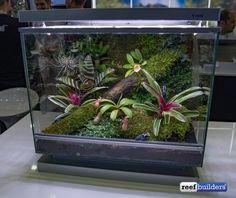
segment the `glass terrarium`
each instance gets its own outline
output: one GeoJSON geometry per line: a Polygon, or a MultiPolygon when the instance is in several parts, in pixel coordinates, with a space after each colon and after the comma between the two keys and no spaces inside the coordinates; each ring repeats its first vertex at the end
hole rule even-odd
{"type": "MultiPolygon", "coordinates": [[[[30,11],[20,12],[20,21],[32,22],[33,26],[20,29],[28,89],[33,89],[41,97],[38,105],[30,110],[35,148],[37,153],[43,154],[43,160],[58,164],[106,169],[114,169],[141,172],[155,173],[159,167],[184,168],[193,168],[202,166],[206,139],[215,65],[215,52],[219,28],[207,26],[209,21],[217,21],[219,16],[219,9],[185,9],[167,8],[139,9],[101,9],[71,10],[30,11]],[[207,76],[202,70],[205,64],[210,65],[207,76]],[[198,41],[204,35],[211,38],[198,41]]],[[[33,103],[30,96],[29,103],[33,103]]]]}

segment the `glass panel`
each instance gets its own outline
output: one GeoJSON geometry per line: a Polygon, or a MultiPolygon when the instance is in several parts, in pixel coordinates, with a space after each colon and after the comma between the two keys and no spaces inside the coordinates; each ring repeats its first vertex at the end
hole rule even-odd
{"type": "Polygon", "coordinates": [[[225,9],[234,10],[236,9],[236,1],[234,0],[212,0],[211,5],[211,7],[220,7],[225,9]]]}
{"type": "Polygon", "coordinates": [[[171,3],[167,0],[133,0],[133,7],[169,7],[170,4],[168,3],[171,3]]]}
{"type": "MultiPolygon", "coordinates": [[[[142,164],[153,166],[157,164],[185,166],[201,166],[204,153],[205,140],[208,122],[212,83],[215,66],[215,47],[218,36],[218,28],[208,27],[204,20],[215,20],[219,14],[217,9],[208,10],[204,9],[174,9],[176,17],[167,15],[166,9],[97,9],[83,10],[79,13],[70,11],[71,15],[65,22],[62,11],[57,10],[57,14],[52,17],[51,12],[39,26],[20,29],[25,59],[25,68],[28,73],[28,87],[37,92],[40,98],[40,103],[31,112],[36,152],[69,158],[73,161],[81,160],[109,161],[136,164],[141,168],[142,164]],[[91,14],[88,20],[88,10],[91,14]],[[193,22],[193,18],[200,21],[193,22]],[[78,15],[81,21],[77,20],[78,15]]],[[[24,20],[38,21],[41,19],[30,12],[20,18],[24,20]]],[[[30,96],[30,104],[34,100],[30,96]]]]}
{"type": "Polygon", "coordinates": [[[96,0],[96,8],[129,8],[130,6],[130,0],[96,0]]]}
{"type": "Polygon", "coordinates": [[[179,0],[184,3],[182,3],[183,7],[190,8],[207,8],[209,3],[209,0],[179,0]]]}
{"type": "Polygon", "coordinates": [[[214,66],[214,59],[215,35],[208,39],[201,40],[201,35],[188,33],[184,34],[132,33],[119,32],[113,33],[102,33],[98,34],[90,33],[79,34],[57,33],[25,34],[24,38],[27,52],[27,65],[30,87],[38,93],[41,101],[33,113],[34,133],[52,136],[57,135],[68,136],[76,138],[81,137],[115,139],[122,141],[132,141],[141,140],[146,143],[165,143],[202,145],[205,136],[209,101],[209,94],[214,66]],[[188,88],[188,92],[172,98],[188,88]],[[207,67],[207,74],[202,70],[207,67]],[[157,123],[161,123],[160,128],[157,123]],[[154,85],[155,80],[158,84],[154,85]]]}

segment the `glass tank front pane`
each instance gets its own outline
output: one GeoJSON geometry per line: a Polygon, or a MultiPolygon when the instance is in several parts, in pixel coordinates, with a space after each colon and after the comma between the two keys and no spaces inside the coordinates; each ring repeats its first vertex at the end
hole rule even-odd
{"type": "Polygon", "coordinates": [[[40,97],[39,105],[32,110],[33,131],[35,135],[52,136],[60,138],[67,137],[78,139],[83,138],[102,140],[123,141],[153,144],[165,144],[203,146],[206,131],[209,107],[209,99],[214,64],[214,51],[216,35],[212,33],[212,39],[199,40],[200,34],[170,34],[150,33],[130,34],[121,32],[100,34],[90,33],[85,34],[51,33],[25,33],[23,37],[27,56],[26,64],[30,88],[36,91],[40,97]],[[208,71],[204,72],[207,66],[208,71]]]}
{"type": "Polygon", "coordinates": [[[190,31],[169,31],[174,33],[166,33],[163,28],[142,28],[138,30],[133,27],[128,29],[120,27],[115,30],[104,27],[96,28],[91,26],[90,28],[80,29],[73,28],[62,31],[57,30],[53,32],[51,28],[26,29],[22,34],[23,48],[25,52],[25,68],[27,73],[29,88],[35,90],[40,98],[39,104],[31,111],[36,148],[36,152],[62,155],[69,154],[75,156],[79,155],[101,157],[108,159],[115,158],[124,160],[159,161],[188,165],[201,166],[208,119],[212,82],[214,72],[216,32],[206,34],[212,39],[204,39],[205,33],[198,33],[203,31],[196,29],[197,34],[190,31]],[[63,146],[56,148],[61,141],[63,146]]]}

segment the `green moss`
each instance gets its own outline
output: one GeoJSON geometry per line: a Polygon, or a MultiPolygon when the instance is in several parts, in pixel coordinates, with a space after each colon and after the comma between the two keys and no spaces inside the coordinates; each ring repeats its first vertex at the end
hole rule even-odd
{"type": "Polygon", "coordinates": [[[190,122],[186,122],[184,123],[179,121],[175,119],[171,119],[170,123],[168,124],[164,124],[162,125],[158,136],[154,136],[153,132],[149,138],[149,140],[162,141],[166,141],[171,138],[172,135],[176,136],[179,142],[184,141],[186,133],[190,131],[192,126],[190,122]]]}
{"type": "Polygon", "coordinates": [[[159,82],[160,85],[165,85],[167,88],[167,94],[168,98],[170,98],[177,93],[179,93],[184,90],[192,86],[192,70],[190,62],[186,61],[183,62],[179,61],[177,62],[176,62],[174,66],[172,66],[170,70],[169,70],[164,74],[162,75],[158,82],[159,82]]]}
{"type": "Polygon", "coordinates": [[[147,132],[151,133],[153,129],[153,119],[152,117],[147,115],[140,111],[141,112],[136,112],[133,117],[129,120],[129,126],[128,131],[122,133],[125,138],[130,138],[132,139],[145,132],[147,132]]]}
{"type": "Polygon", "coordinates": [[[103,117],[99,123],[94,123],[93,121],[89,121],[85,126],[85,127],[80,130],[78,134],[78,135],[83,136],[97,137],[108,138],[115,138],[119,137],[120,125],[121,121],[119,120],[112,121],[109,117],[105,117],[104,119],[103,117]]]}
{"type": "Polygon", "coordinates": [[[67,117],[62,120],[57,122],[42,130],[43,132],[51,134],[69,134],[78,131],[84,124],[88,122],[88,120],[92,119],[95,114],[96,109],[95,109],[94,105],[88,105],[84,107],[82,107],[80,108],[67,117]]]}
{"type": "Polygon", "coordinates": [[[156,79],[158,79],[164,75],[168,72],[179,57],[179,55],[178,51],[170,49],[167,48],[167,49],[162,50],[160,53],[154,56],[152,56],[148,61],[147,59],[147,64],[144,68],[156,79]]]}
{"type": "MultiPolygon", "coordinates": [[[[163,34],[162,36],[154,35],[139,35],[136,39],[137,46],[135,47],[141,50],[143,57],[145,60],[151,58],[152,56],[157,54],[160,50],[161,45],[160,44],[164,38],[163,39],[163,34]]],[[[165,35],[164,37],[166,37],[165,35]]]]}

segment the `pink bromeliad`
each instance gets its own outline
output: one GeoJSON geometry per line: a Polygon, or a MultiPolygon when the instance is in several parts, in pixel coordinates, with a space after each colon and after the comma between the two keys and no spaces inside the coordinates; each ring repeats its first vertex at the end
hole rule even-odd
{"type": "Polygon", "coordinates": [[[175,102],[167,102],[167,104],[165,100],[161,95],[159,100],[160,104],[160,113],[171,111],[176,108],[180,108],[183,106],[175,102]]]}
{"type": "Polygon", "coordinates": [[[81,105],[81,101],[77,93],[73,92],[75,93],[70,93],[69,96],[70,99],[72,104],[75,105],[80,106],[81,105]]]}

